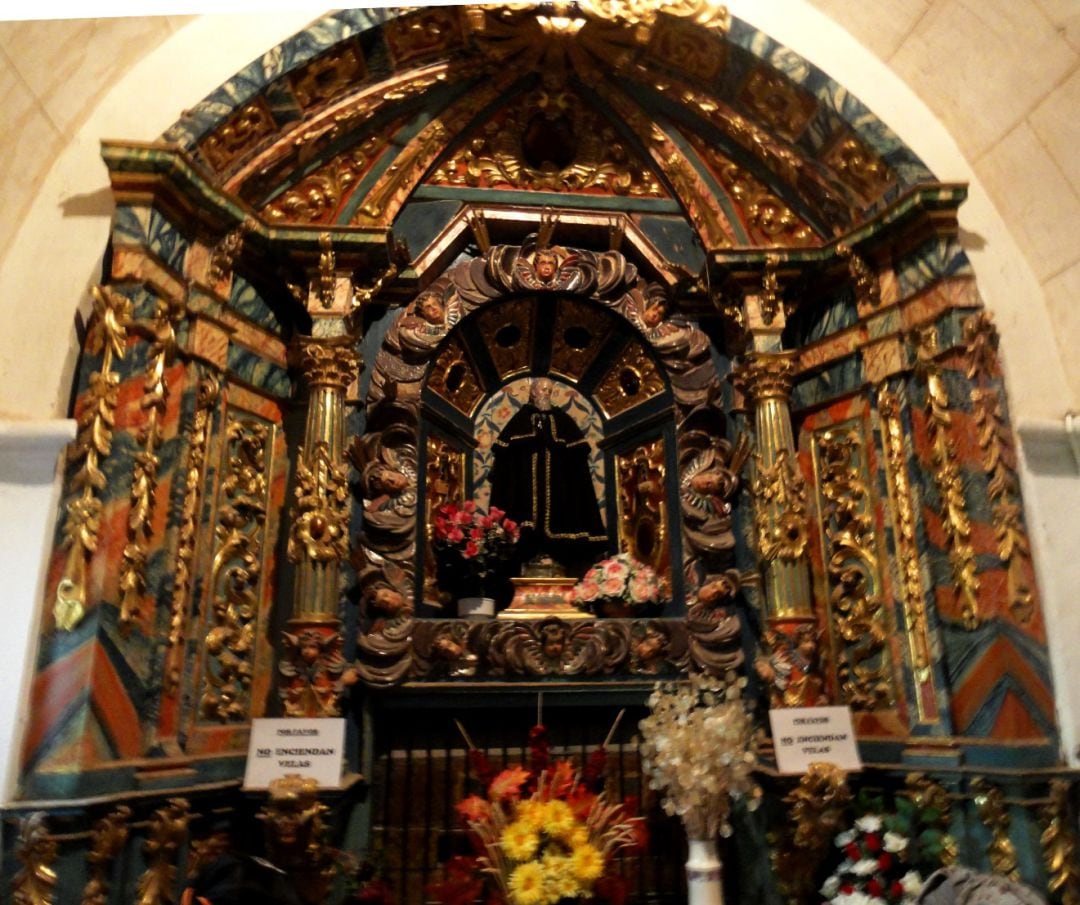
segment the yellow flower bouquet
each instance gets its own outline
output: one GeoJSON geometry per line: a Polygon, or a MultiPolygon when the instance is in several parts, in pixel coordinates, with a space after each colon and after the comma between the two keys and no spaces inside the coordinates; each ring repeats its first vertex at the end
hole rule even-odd
{"type": "Polygon", "coordinates": [[[530,732],[531,769],[516,765],[495,774],[481,751],[470,749],[470,758],[485,786],[485,794],[468,796],[456,808],[468,826],[477,855],[448,866],[449,880],[429,886],[428,892],[445,905],[480,901],[502,905],[556,905],[573,902],[620,902],[625,900],[625,881],[613,871],[614,856],[619,851],[644,847],[644,821],[633,816],[629,803],[611,803],[597,785],[602,783],[603,747],[594,752],[582,777],[567,760],[549,763],[546,731],[539,725],[530,732]]]}

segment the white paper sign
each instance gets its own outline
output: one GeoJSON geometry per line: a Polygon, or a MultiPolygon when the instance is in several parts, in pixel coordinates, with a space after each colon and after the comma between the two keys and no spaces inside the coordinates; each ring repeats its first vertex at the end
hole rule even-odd
{"type": "Polygon", "coordinates": [[[271,780],[290,774],[296,774],[315,779],[320,788],[340,788],[343,765],[345,720],[341,718],[326,718],[310,719],[286,718],[282,719],[255,719],[252,725],[244,784],[244,789],[267,789],[271,780]]]}
{"type": "Polygon", "coordinates": [[[770,709],[769,714],[779,773],[804,774],[812,762],[828,762],[848,771],[859,771],[862,767],[854,733],[850,708],[841,706],[770,709]]]}

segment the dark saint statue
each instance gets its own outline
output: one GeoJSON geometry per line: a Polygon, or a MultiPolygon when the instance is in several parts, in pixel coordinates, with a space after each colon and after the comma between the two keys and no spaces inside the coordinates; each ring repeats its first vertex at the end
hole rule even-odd
{"type": "Polygon", "coordinates": [[[605,551],[607,540],[589,469],[589,444],[569,414],[552,405],[553,382],[545,377],[533,380],[529,401],[511,418],[493,445],[494,461],[491,478],[491,505],[504,510],[523,530],[517,553],[523,563],[542,553],[550,555],[571,574],[583,572],[605,551]]]}

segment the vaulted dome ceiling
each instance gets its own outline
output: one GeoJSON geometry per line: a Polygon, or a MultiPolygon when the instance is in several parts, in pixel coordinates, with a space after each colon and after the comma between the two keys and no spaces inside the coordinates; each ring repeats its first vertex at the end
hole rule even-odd
{"type": "Polygon", "coordinates": [[[386,10],[338,11],[278,49],[272,72],[249,67],[184,116],[161,137],[188,152],[222,193],[237,199],[270,225],[392,230],[417,259],[467,203],[534,209],[546,206],[626,213],[654,246],[679,246],[691,272],[709,252],[767,247],[812,248],[851,232],[911,188],[934,179],[925,166],[854,97],[795,54],[705,0],[666,4],[658,11],[635,2],[579,3],[429,8],[399,14],[386,10]]]}

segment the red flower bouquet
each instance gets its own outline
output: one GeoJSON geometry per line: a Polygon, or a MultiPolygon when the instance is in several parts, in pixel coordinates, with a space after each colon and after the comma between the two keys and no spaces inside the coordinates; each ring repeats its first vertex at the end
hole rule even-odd
{"type": "Polygon", "coordinates": [[[599,788],[606,758],[602,746],[593,753],[582,777],[567,760],[550,761],[546,729],[537,725],[530,733],[531,767],[515,766],[496,773],[483,753],[473,748],[468,754],[484,787],[483,795],[472,795],[459,802],[456,808],[468,827],[476,856],[456,859],[447,865],[448,880],[428,887],[429,894],[445,905],[472,902],[477,898],[499,905],[555,905],[574,902],[624,903],[627,883],[614,869],[614,855],[621,850],[641,849],[645,843],[644,821],[632,815],[630,803],[611,803],[599,788]]]}
{"type": "Polygon", "coordinates": [[[451,559],[469,575],[482,580],[494,571],[498,563],[508,557],[511,549],[520,537],[520,531],[517,523],[506,517],[506,513],[494,506],[485,512],[470,500],[461,505],[448,503],[436,510],[433,537],[436,548],[451,559]]]}

